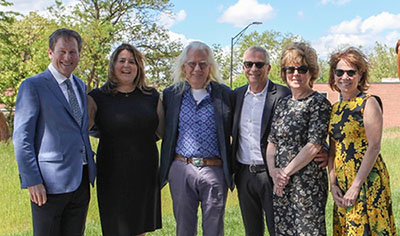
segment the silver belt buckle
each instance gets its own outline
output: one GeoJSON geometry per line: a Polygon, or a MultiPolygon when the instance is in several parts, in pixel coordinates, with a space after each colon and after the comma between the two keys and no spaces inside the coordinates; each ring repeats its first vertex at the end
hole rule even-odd
{"type": "Polygon", "coordinates": [[[249,164],[249,172],[252,173],[256,173],[256,165],[255,164],[251,164],[250,166],[249,164]]]}
{"type": "Polygon", "coordinates": [[[200,167],[204,166],[204,159],[202,158],[191,158],[192,160],[192,164],[195,166],[200,167]]]}

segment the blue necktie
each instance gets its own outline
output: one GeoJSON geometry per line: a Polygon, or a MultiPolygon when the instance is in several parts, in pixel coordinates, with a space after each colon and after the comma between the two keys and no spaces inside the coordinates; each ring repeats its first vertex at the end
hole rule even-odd
{"type": "Polygon", "coordinates": [[[82,122],[82,113],[76,96],[72,87],[72,84],[69,78],[64,82],[67,86],[67,91],[68,95],[69,103],[71,107],[73,112],[73,116],[80,126],[81,126],[82,122]]]}

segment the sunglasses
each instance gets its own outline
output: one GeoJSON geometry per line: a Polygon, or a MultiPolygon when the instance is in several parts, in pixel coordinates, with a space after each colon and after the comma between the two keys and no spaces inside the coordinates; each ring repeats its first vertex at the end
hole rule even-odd
{"type": "Polygon", "coordinates": [[[297,67],[291,66],[286,66],[283,68],[285,72],[289,74],[293,74],[295,71],[296,70],[297,70],[299,74],[306,74],[308,72],[309,68],[308,66],[303,66],[305,65],[297,67]]]}
{"type": "Polygon", "coordinates": [[[187,64],[190,68],[194,69],[198,64],[200,68],[202,70],[206,68],[206,66],[207,68],[209,64],[206,62],[200,62],[198,63],[189,61],[189,62],[184,63],[187,64]]]}
{"type": "Polygon", "coordinates": [[[244,64],[245,68],[249,69],[253,67],[254,64],[258,69],[264,68],[263,67],[265,64],[265,62],[259,62],[245,61],[244,63],[243,61],[243,66],[244,64]]]}
{"type": "Polygon", "coordinates": [[[340,77],[340,76],[344,75],[345,72],[348,76],[350,76],[351,77],[355,75],[357,71],[355,70],[348,70],[336,69],[334,72],[336,76],[340,77]]]}

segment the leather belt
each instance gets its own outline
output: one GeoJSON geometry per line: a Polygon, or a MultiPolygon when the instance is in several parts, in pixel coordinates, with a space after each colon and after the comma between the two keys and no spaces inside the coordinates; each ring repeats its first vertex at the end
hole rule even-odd
{"type": "Polygon", "coordinates": [[[222,163],[221,159],[216,157],[210,158],[189,158],[176,154],[175,159],[176,160],[187,163],[187,164],[191,164],[198,167],[207,166],[221,166],[222,164],[222,163]]]}
{"type": "Polygon", "coordinates": [[[254,164],[248,165],[240,163],[240,165],[241,165],[247,169],[251,173],[258,173],[266,171],[266,166],[264,165],[256,165],[254,164]]]}

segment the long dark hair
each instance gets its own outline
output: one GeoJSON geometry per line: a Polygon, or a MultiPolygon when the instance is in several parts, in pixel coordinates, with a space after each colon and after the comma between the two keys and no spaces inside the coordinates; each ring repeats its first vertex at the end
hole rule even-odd
{"type": "Polygon", "coordinates": [[[124,43],[117,47],[114,51],[110,57],[108,73],[108,81],[99,89],[104,93],[109,95],[113,95],[117,93],[116,89],[118,85],[119,81],[115,74],[115,64],[117,60],[118,56],[123,50],[127,50],[132,53],[134,59],[137,66],[137,74],[133,81],[134,87],[140,90],[145,94],[150,94],[151,88],[146,85],[146,81],[144,65],[144,58],[141,52],[131,45],[126,43],[124,43]]]}

